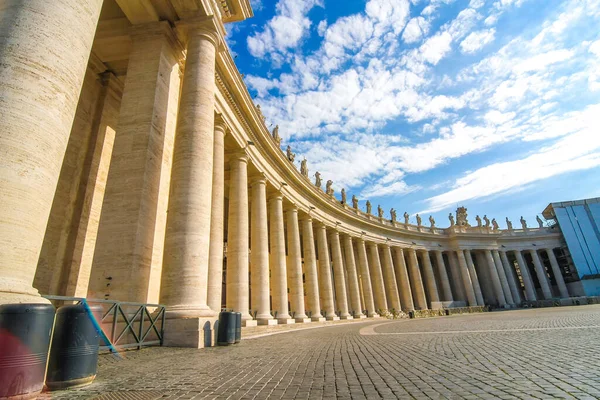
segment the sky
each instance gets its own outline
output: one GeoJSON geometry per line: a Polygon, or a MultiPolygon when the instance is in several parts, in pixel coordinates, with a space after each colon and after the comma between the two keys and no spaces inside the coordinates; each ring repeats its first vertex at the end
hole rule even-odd
{"type": "Polygon", "coordinates": [[[521,215],[534,227],[536,218],[549,203],[600,196],[600,0],[251,0],[255,17],[228,25],[227,43],[255,103],[260,105],[269,130],[278,124],[284,150],[289,144],[296,154],[297,165],[306,157],[311,177],[318,170],[325,182],[331,178],[337,196],[344,187],[349,198],[355,193],[364,211],[366,200],[387,210],[394,207],[400,216],[407,210],[414,224],[416,212],[426,220],[432,214],[441,228],[449,225],[448,214],[461,205],[467,208],[472,225],[476,215],[496,218],[503,228],[507,216],[517,228],[521,215]]]}

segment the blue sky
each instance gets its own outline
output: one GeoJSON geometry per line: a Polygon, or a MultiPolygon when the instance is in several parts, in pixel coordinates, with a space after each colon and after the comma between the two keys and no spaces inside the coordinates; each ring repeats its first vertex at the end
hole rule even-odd
{"type": "Polygon", "coordinates": [[[332,178],[336,195],[343,188],[359,197],[362,209],[367,198],[387,211],[393,206],[400,215],[421,213],[425,222],[431,213],[439,226],[448,226],[447,214],[462,205],[468,208],[471,223],[477,214],[496,218],[502,227],[507,216],[517,227],[521,214],[534,226],[536,216],[551,202],[600,196],[600,0],[253,0],[254,18],[228,26],[228,44],[255,102],[260,105],[270,129],[279,124],[283,149],[290,143],[299,161],[306,157],[311,177],[318,170],[326,181],[332,178]]]}

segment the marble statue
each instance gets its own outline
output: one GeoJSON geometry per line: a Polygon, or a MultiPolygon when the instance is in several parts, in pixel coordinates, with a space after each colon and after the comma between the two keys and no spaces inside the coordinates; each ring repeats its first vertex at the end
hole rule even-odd
{"type": "Polygon", "coordinates": [[[367,200],[366,203],[366,212],[367,214],[371,214],[372,210],[372,206],[369,200],[367,200]]]}
{"type": "MultiPolygon", "coordinates": [[[[272,132],[272,136],[277,145],[280,146],[281,141],[281,137],[279,135],[279,127],[280,126],[276,125],[272,132]]],[[[257,106],[259,109],[260,111],[260,108],[261,107],[257,106]]]]}
{"type": "Polygon", "coordinates": [[[476,215],[477,226],[480,227],[482,227],[482,221],[480,217],[478,216],[480,215],[476,215]]]}
{"type": "Polygon", "coordinates": [[[435,228],[435,222],[436,224],[434,217],[430,215],[429,219],[430,225],[430,226],[432,229],[435,228]]]}
{"type": "Polygon", "coordinates": [[[409,214],[406,212],[403,214],[404,220],[405,225],[408,225],[409,223],[409,214]]]}
{"type": "Polygon", "coordinates": [[[381,206],[382,205],[378,205],[378,216],[379,218],[383,218],[384,216],[384,211],[381,206]]]}
{"type": "Polygon", "coordinates": [[[257,104],[256,106],[256,110],[257,108],[258,113],[264,122],[266,119],[262,112],[261,107],[261,106],[257,104]]]}
{"type": "Polygon", "coordinates": [[[332,196],[334,192],[333,188],[332,187],[333,182],[332,180],[328,180],[326,184],[326,194],[332,196]]]}
{"type": "Polygon", "coordinates": [[[457,225],[462,226],[470,226],[468,223],[467,216],[468,218],[467,209],[464,207],[461,207],[457,208],[456,213],[457,225]]]}
{"type": "Polygon", "coordinates": [[[542,220],[539,216],[536,216],[536,219],[539,225],[539,228],[543,228],[544,225],[542,224],[544,224],[542,220]]]}
{"type": "Polygon", "coordinates": [[[495,218],[493,218],[491,222],[492,222],[493,230],[495,231],[499,230],[499,226],[495,218]]]}
{"type": "Polygon", "coordinates": [[[506,221],[508,230],[512,230],[513,228],[512,222],[507,218],[509,217],[506,217],[506,221]]]}
{"type": "Polygon", "coordinates": [[[354,194],[352,197],[352,201],[353,207],[354,209],[358,209],[358,199],[354,194]]]}
{"type": "Polygon", "coordinates": [[[488,215],[484,215],[483,219],[485,222],[485,227],[488,228],[490,227],[490,221],[488,217],[486,216],[488,215]]]}
{"type": "Polygon", "coordinates": [[[396,222],[397,218],[397,214],[395,209],[393,208],[390,209],[391,220],[394,224],[396,222]]]}
{"type": "Polygon", "coordinates": [[[288,145],[286,150],[286,154],[289,161],[293,163],[295,159],[295,153],[293,153],[290,145],[288,145]]]}
{"type": "Polygon", "coordinates": [[[346,196],[346,192],[344,188],[342,188],[341,191],[341,204],[346,204],[347,199],[346,196]]]}
{"type": "Polygon", "coordinates": [[[316,187],[321,188],[322,183],[321,174],[317,171],[314,176],[315,176],[316,180],[315,181],[315,186],[318,186],[316,187]]]}
{"type": "Polygon", "coordinates": [[[416,214],[417,226],[420,227],[422,226],[422,219],[419,214],[416,214]]]}
{"type": "Polygon", "coordinates": [[[522,226],[523,230],[527,230],[528,227],[527,224],[526,220],[521,215],[520,222],[522,226]]]}
{"type": "Polygon", "coordinates": [[[451,227],[455,226],[455,219],[453,214],[451,213],[449,213],[449,217],[448,217],[450,221],[450,225],[451,227]]]}
{"type": "Polygon", "coordinates": [[[303,159],[301,162],[301,164],[300,171],[303,176],[308,177],[307,159],[303,159]]]}

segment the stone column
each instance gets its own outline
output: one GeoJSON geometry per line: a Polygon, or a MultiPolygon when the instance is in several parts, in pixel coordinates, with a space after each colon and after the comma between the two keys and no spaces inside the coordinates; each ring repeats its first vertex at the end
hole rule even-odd
{"type": "Polygon", "coordinates": [[[548,278],[544,267],[542,263],[536,250],[528,250],[532,258],[537,276],[540,283],[543,295],[545,299],[551,299],[553,296],[549,284],[548,278]]]}
{"type": "Polygon", "coordinates": [[[559,265],[552,248],[548,249],[545,249],[548,255],[551,266],[560,294],[560,298],[570,298],[569,293],[566,285],[563,278],[561,269],[560,269],[559,265]]]}
{"type": "Polygon", "coordinates": [[[0,304],[17,303],[47,303],[32,286],[38,260],[82,85],[103,0],[4,1],[1,7],[0,40],[0,90],[2,97],[0,104],[0,244],[0,304]]]}
{"type": "Polygon", "coordinates": [[[417,256],[415,249],[409,248],[411,249],[407,249],[409,258],[408,256],[409,269],[412,291],[417,308],[423,310],[427,310],[427,303],[425,295],[425,292],[420,272],[417,256]]]}
{"type": "Polygon", "coordinates": [[[322,306],[325,312],[325,316],[327,320],[335,320],[339,318],[335,313],[335,309],[332,283],[330,257],[328,248],[326,226],[319,222],[315,227],[316,231],[319,265],[319,276],[320,292],[323,303],[322,306]]]}
{"type": "Polygon", "coordinates": [[[382,245],[382,269],[386,291],[387,298],[391,306],[396,312],[400,312],[402,309],[402,305],[400,300],[396,277],[393,264],[391,249],[389,245],[382,245]]]}
{"type": "Polygon", "coordinates": [[[436,305],[432,303],[439,303],[439,296],[436,282],[428,250],[422,250],[421,253],[423,261],[423,272],[425,279],[425,284],[429,293],[429,297],[431,308],[439,308],[439,304],[436,305]]]}
{"type": "Polygon", "coordinates": [[[511,293],[513,297],[514,304],[520,304],[522,301],[521,294],[519,288],[515,279],[515,275],[512,266],[509,262],[505,251],[500,251],[499,253],[504,270],[507,278],[511,293]]]}
{"type": "Polygon", "coordinates": [[[497,250],[493,250],[492,253],[493,257],[500,280],[503,291],[505,295],[506,300],[509,305],[515,305],[512,295],[511,291],[505,271],[498,252],[497,250]]]}
{"type": "Polygon", "coordinates": [[[244,324],[248,324],[247,320],[252,320],[249,310],[249,293],[248,266],[249,262],[248,251],[249,247],[248,206],[248,187],[247,168],[248,158],[245,152],[239,152],[231,155],[230,162],[229,206],[228,223],[228,237],[226,285],[226,307],[237,312],[241,312],[244,324]]]}
{"type": "Polygon", "coordinates": [[[348,288],[350,302],[350,306],[353,312],[353,316],[357,318],[365,317],[362,313],[360,297],[360,291],[353,248],[352,239],[349,235],[343,235],[342,239],[346,265],[348,288]]]}
{"type": "Polygon", "coordinates": [[[439,276],[442,287],[443,297],[444,301],[453,301],[453,299],[450,282],[448,276],[445,265],[442,252],[439,250],[435,250],[434,253],[436,257],[436,262],[439,276]]]}
{"type": "Polygon", "coordinates": [[[374,295],[376,309],[387,311],[387,301],[382,273],[377,244],[369,242],[367,243],[368,251],[368,259],[370,270],[372,284],[374,295]]]}
{"type": "Polygon", "coordinates": [[[536,292],[529,270],[528,266],[522,255],[521,251],[514,251],[515,257],[519,266],[520,271],[523,282],[525,289],[525,296],[528,301],[536,301],[537,299],[536,292]]]}
{"type": "Polygon", "coordinates": [[[367,312],[368,317],[375,317],[379,315],[376,312],[375,306],[372,286],[370,276],[369,267],[366,250],[365,243],[363,239],[358,239],[357,246],[358,261],[359,265],[360,273],[362,281],[362,286],[365,305],[367,312]]]}
{"type": "Polygon", "coordinates": [[[319,294],[319,283],[314,241],[312,218],[309,216],[305,216],[301,219],[302,227],[303,253],[304,259],[304,265],[307,299],[307,307],[313,321],[320,321],[324,320],[321,314],[321,310],[319,294]]]}
{"type": "Polygon", "coordinates": [[[274,314],[279,323],[289,324],[295,322],[289,314],[288,306],[287,283],[287,273],[284,230],[283,205],[283,196],[279,193],[277,193],[269,199],[269,221],[270,243],[270,259],[272,298],[272,306],[274,314]]]}
{"type": "Polygon", "coordinates": [[[291,311],[293,311],[296,322],[309,322],[305,313],[304,297],[304,293],[302,275],[302,260],[300,240],[298,216],[298,210],[296,206],[292,205],[286,211],[287,233],[288,255],[286,263],[288,269],[287,273],[290,296],[291,311]]]}
{"type": "Polygon", "coordinates": [[[223,256],[224,227],[224,140],[226,133],[226,125],[220,115],[215,118],[213,161],[212,206],[210,224],[209,264],[208,271],[208,287],[207,304],[214,312],[220,312],[222,305],[223,256]]]}
{"type": "Polygon", "coordinates": [[[330,234],[330,238],[333,266],[335,286],[336,302],[337,307],[340,312],[340,319],[350,319],[354,318],[348,313],[347,293],[344,272],[344,267],[341,248],[339,237],[339,232],[333,229],[330,234]]]}
{"type": "Polygon", "coordinates": [[[406,312],[414,310],[414,306],[411,287],[410,286],[410,282],[404,255],[403,249],[398,247],[394,247],[394,254],[396,259],[395,266],[396,277],[399,283],[400,289],[401,303],[403,307],[402,309],[406,312]]]}
{"type": "Polygon", "coordinates": [[[475,266],[473,260],[472,255],[470,250],[466,250],[464,251],[469,272],[475,295],[477,301],[477,305],[485,305],[485,303],[479,280],[475,266]]]}
{"type": "Polygon", "coordinates": [[[251,305],[256,314],[255,318],[260,325],[275,325],[276,322],[270,312],[269,258],[268,229],[266,190],[267,180],[262,175],[253,179],[251,183],[252,198],[251,205],[251,258],[250,262],[251,266],[251,305]]]}
{"type": "Polygon", "coordinates": [[[500,307],[504,307],[507,303],[506,304],[506,299],[504,295],[502,285],[495,264],[492,253],[489,249],[484,251],[490,274],[496,298],[500,307]]]}
{"type": "Polygon", "coordinates": [[[473,286],[472,278],[471,278],[464,252],[460,249],[456,251],[456,253],[458,258],[459,266],[463,283],[465,290],[469,306],[477,306],[477,300],[473,286]]]}
{"type": "Polygon", "coordinates": [[[454,296],[454,300],[463,301],[467,304],[467,298],[464,287],[462,283],[462,275],[460,274],[457,255],[455,251],[450,251],[447,253],[451,275],[451,285],[454,296]]]}

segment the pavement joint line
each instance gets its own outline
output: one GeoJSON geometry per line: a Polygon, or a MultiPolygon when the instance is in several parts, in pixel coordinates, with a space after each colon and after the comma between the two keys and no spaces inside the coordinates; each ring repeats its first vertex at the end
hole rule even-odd
{"type": "MultiPolygon", "coordinates": [[[[317,329],[329,327],[339,326],[353,324],[360,324],[378,322],[373,320],[369,321],[366,321],[349,321],[341,323],[330,324],[326,324],[293,329],[271,332],[270,332],[243,337],[242,336],[242,340],[250,340],[270,336],[280,334],[317,329]]],[[[382,323],[377,325],[383,325],[382,323]]]]}
{"type": "Polygon", "coordinates": [[[387,324],[378,324],[372,326],[363,328],[359,331],[360,335],[366,336],[373,335],[425,335],[448,334],[477,333],[499,333],[510,332],[533,331],[543,331],[564,330],[587,329],[593,329],[600,328],[600,325],[578,326],[553,327],[537,328],[526,328],[504,329],[482,330],[467,330],[445,331],[432,331],[404,332],[386,332],[380,333],[375,331],[376,327],[387,324]]]}

